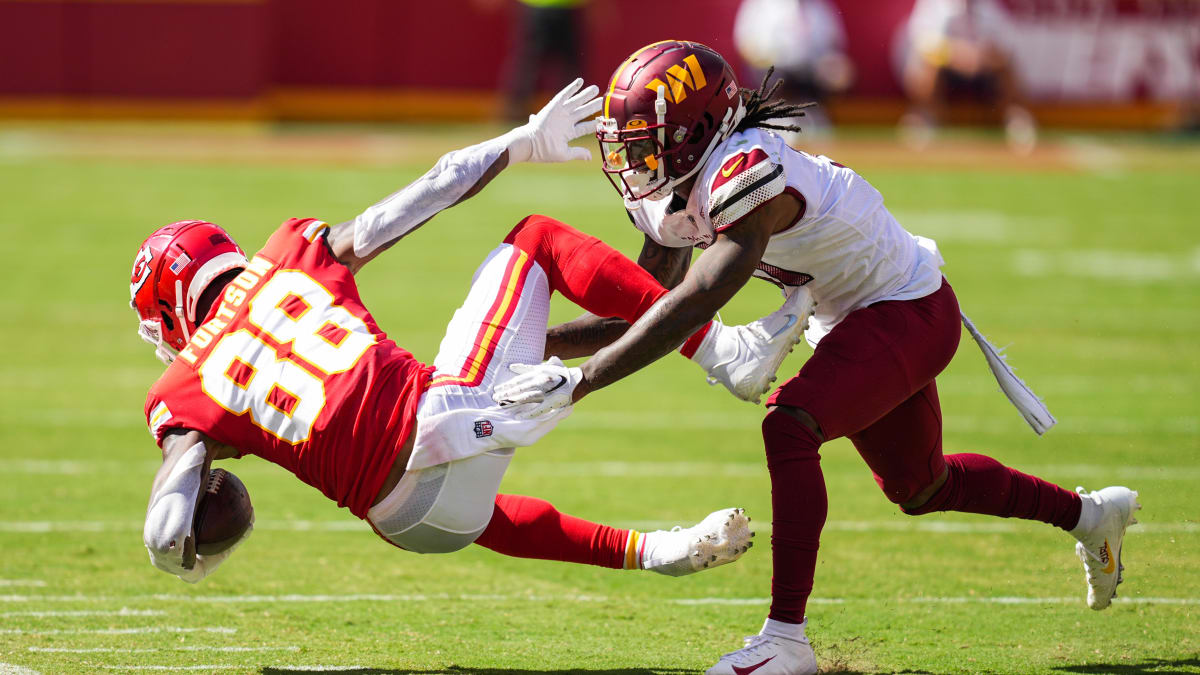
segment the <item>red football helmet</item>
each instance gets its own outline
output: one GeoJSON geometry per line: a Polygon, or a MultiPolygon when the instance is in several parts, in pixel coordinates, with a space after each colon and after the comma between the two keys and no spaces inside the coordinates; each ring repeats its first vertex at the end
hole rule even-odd
{"type": "Polygon", "coordinates": [[[675,186],[700,170],[718,144],[730,136],[745,114],[738,83],[732,69],[719,53],[702,44],[684,41],[664,41],[651,44],[637,51],[617,68],[610,83],[597,130],[603,161],[603,170],[631,209],[643,198],[660,199],[667,197],[675,186]]]}
{"type": "Polygon", "coordinates": [[[223,272],[247,266],[246,254],[221,227],[205,221],[188,220],[173,223],[158,229],[143,242],[133,263],[130,286],[131,304],[140,319],[138,334],[156,348],[156,355],[167,364],[171,363],[187,342],[197,326],[196,305],[206,286],[223,272]]]}

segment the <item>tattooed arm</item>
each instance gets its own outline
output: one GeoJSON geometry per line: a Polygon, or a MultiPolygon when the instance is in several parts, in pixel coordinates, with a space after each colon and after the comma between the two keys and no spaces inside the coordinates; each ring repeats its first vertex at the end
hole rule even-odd
{"type": "MultiPolygon", "coordinates": [[[[556,356],[562,359],[589,356],[620,338],[631,327],[625,320],[615,317],[598,317],[588,313],[574,320],[548,329],[545,357],[556,356]]],[[[667,289],[676,287],[684,278],[692,258],[692,248],[671,248],[662,246],[646,235],[643,248],[638,259],[638,264],[652,274],[667,289]]]]}
{"type": "Polygon", "coordinates": [[[793,197],[785,194],[774,198],[733,226],[718,234],[714,243],[699,256],[680,284],[664,296],[619,339],[599,351],[581,366],[581,378],[573,393],[573,400],[577,401],[591,391],[608,385],[636,371],[678,348],[683,341],[707,322],[751,277],[773,233],[794,221],[799,205],[793,197]]]}

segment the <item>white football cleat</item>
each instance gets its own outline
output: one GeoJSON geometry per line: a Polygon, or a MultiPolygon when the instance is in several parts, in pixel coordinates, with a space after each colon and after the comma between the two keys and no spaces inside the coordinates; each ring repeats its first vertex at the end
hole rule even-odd
{"type": "Polygon", "coordinates": [[[808,289],[801,287],[796,289],[778,310],[767,316],[745,325],[726,326],[715,320],[693,358],[708,374],[708,383],[713,384],[720,383],[738,398],[756,404],[776,379],[776,372],[786,356],[802,338],[815,304],[808,289]]]}
{"type": "Polygon", "coordinates": [[[1100,509],[1096,525],[1087,531],[1077,534],[1076,554],[1083,563],[1088,586],[1087,603],[1092,610],[1103,610],[1111,604],[1111,599],[1116,596],[1116,586],[1122,582],[1121,554],[1124,535],[1128,526],[1137,522],[1133,513],[1142,507],[1137,501],[1138,493],[1125,487],[1114,486],[1087,493],[1080,486],[1077,491],[1085,502],[1084,506],[1089,507],[1087,500],[1100,509]]]}
{"type": "Polygon", "coordinates": [[[807,638],[796,640],[761,633],[745,638],[745,647],[739,650],[724,654],[717,663],[706,671],[706,675],[799,675],[815,675],[818,671],[815,655],[807,638]]]}
{"type": "Polygon", "coordinates": [[[646,533],[646,550],[641,563],[641,568],[672,576],[682,576],[735,561],[739,558],[752,546],[749,519],[741,508],[730,508],[714,512],[696,525],[686,529],[677,526],[669,531],[660,530],[646,533]]]}

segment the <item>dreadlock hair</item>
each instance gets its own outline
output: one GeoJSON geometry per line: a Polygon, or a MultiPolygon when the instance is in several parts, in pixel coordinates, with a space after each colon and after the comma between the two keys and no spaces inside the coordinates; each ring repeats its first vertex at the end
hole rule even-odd
{"type": "Polygon", "coordinates": [[[772,98],[783,82],[782,78],[767,87],[774,71],[774,65],[767,70],[758,90],[744,88],[740,89],[746,109],[746,114],[734,130],[738,132],[754,127],[783,131],[801,131],[801,127],[794,123],[771,122],[773,120],[783,120],[805,116],[805,109],[816,105],[815,101],[802,104],[789,103],[781,98],[772,98]]]}

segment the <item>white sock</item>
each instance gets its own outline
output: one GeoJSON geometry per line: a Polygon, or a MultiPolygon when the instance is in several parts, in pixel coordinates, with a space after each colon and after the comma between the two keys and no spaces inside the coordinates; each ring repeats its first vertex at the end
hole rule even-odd
{"type": "Polygon", "coordinates": [[[1102,510],[1089,495],[1081,494],[1081,511],[1078,523],[1073,529],[1069,530],[1069,534],[1078,539],[1092,531],[1098,524],[1102,510]]]}
{"type": "Polygon", "coordinates": [[[718,335],[724,327],[718,320],[713,319],[711,326],[693,355],[690,359],[698,364],[707,372],[717,365],[730,360],[736,356],[736,344],[734,354],[718,353],[719,340],[718,335]]]}
{"type": "Polygon", "coordinates": [[[805,622],[798,624],[788,623],[767,618],[760,633],[766,635],[788,639],[801,642],[806,642],[805,630],[807,623],[807,617],[805,617],[805,622]]]}

